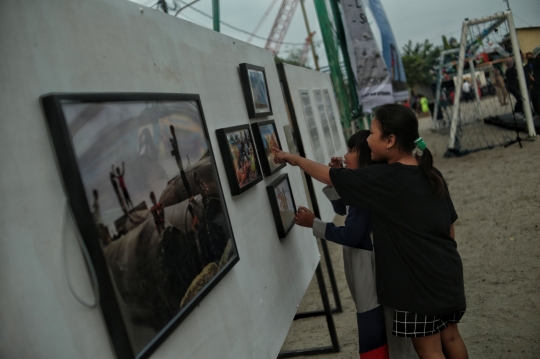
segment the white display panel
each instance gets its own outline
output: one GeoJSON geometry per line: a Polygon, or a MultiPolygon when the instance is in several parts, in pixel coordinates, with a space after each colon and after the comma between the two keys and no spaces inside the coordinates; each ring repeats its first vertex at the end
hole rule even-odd
{"type": "Polygon", "coordinates": [[[0,358],[104,358],[115,358],[100,309],[88,309],[76,301],[70,291],[68,281],[77,295],[89,303],[94,299],[93,289],[66,203],[66,198],[39,97],[50,92],[78,93],[121,92],[192,93],[200,96],[240,260],[150,357],[154,358],[275,358],[278,354],[300,302],[319,261],[317,246],[310,232],[295,225],[285,239],[278,239],[265,187],[282,173],[288,173],[295,199],[300,203],[307,203],[299,169],[287,166],[238,197],[231,197],[215,133],[215,129],[253,123],[248,116],[238,72],[239,63],[256,64],[265,68],[273,114],[279,136],[283,139],[287,116],[273,57],[268,51],[152,9],[123,0],[44,0],[36,2],[2,2],[0,17],[0,43],[3,53],[0,75],[5,90],[0,100],[3,115],[1,123],[0,191],[3,205],[0,211],[0,243],[2,319],[0,325],[0,358]]]}

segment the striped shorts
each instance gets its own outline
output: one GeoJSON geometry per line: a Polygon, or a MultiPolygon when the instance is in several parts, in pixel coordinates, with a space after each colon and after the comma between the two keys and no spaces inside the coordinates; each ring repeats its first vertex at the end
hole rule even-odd
{"type": "Polygon", "coordinates": [[[426,315],[422,315],[409,312],[396,310],[394,316],[392,334],[399,337],[420,337],[427,336],[439,333],[447,327],[449,323],[458,323],[466,311],[455,312],[448,315],[438,316],[426,315]]]}

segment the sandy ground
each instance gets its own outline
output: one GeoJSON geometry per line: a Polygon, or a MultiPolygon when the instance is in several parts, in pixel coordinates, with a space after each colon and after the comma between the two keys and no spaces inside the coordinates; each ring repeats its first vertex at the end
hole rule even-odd
{"type": "MultiPolygon", "coordinates": [[[[458,158],[443,158],[447,143],[447,137],[429,130],[428,119],[421,119],[421,135],[434,153],[436,166],[445,176],[459,218],[455,225],[458,248],[463,260],[467,301],[467,312],[460,325],[460,330],[468,349],[470,358],[486,359],[503,358],[540,359],[540,169],[540,137],[533,142],[524,142],[522,148],[515,144],[507,148],[499,147],[474,153],[458,158]]],[[[342,313],[333,315],[340,344],[340,352],[314,356],[321,359],[358,358],[357,332],[354,305],[347,287],[343,270],[341,246],[329,243],[343,309],[342,313]]],[[[331,345],[325,318],[315,317],[293,321],[282,350],[304,349],[331,345]]],[[[322,309],[322,304],[315,279],[313,278],[298,312],[322,309]]],[[[327,275],[326,282],[332,306],[334,302],[327,275]]],[[[338,223],[343,218],[335,218],[338,223]]]]}

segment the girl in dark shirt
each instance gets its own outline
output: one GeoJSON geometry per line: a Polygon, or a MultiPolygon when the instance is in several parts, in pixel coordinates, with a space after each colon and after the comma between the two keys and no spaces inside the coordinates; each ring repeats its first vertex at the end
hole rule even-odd
{"type": "Polygon", "coordinates": [[[277,163],[285,162],[298,166],[315,179],[334,187],[345,204],[364,208],[372,212],[374,241],[377,250],[376,261],[376,276],[377,294],[380,305],[395,308],[393,335],[411,337],[419,358],[468,358],[467,350],[456,326],[466,309],[462,265],[454,237],[453,224],[457,218],[446,184],[440,173],[432,166],[433,157],[418,134],[418,122],[414,113],[405,106],[390,104],[379,108],[372,123],[368,142],[373,160],[387,163],[351,170],[333,168],[278,150],[274,158],[277,163]]]}
{"type": "MultiPolygon", "coordinates": [[[[319,219],[308,209],[300,206],[295,216],[296,224],[313,229],[314,237],[328,240],[343,246],[343,258],[345,275],[356,309],[358,332],[359,353],[360,359],[401,359],[418,358],[410,339],[391,335],[393,312],[390,308],[384,308],[378,304],[375,285],[375,269],[372,239],[372,223],[371,214],[368,210],[355,206],[346,206],[334,188],[330,186],[325,186],[323,192],[331,202],[336,214],[346,215],[344,226],[335,226],[332,222],[326,223],[319,219]]],[[[371,151],[367,143],[367,139],[371,133],[367,130],[361,130],[352,135],[349,139],[347,145],[347,152],[343,158],[332,157],[329,167],[355,169],[376,164],[371,158],[371,151]]]]}

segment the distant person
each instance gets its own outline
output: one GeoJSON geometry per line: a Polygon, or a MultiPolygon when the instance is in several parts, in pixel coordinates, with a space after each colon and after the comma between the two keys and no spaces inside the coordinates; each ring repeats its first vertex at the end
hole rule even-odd
{"type": "Polygon", "coordinates": [[[533,84],[532,82],[531,97],[531,101],[535,110],[536,114],[539,115],[540,113],[540,46],[538,46],[533,49],[532,55],[533,53],[532,64],[532,69],[531,69],[533,84]]]}
{"type": "MultiPolygon", "coordinates": [[[[376,292],[374,258],[372,236],[372,216],[371,212],[360,207],[354,206],[346,206],[335,189],[331,186],[325,186],[323,192],[331,202],[335,212],[340,215],[347,215],[344,226],[336,226],[331,222],[327,223],[320,220],[308,209],[300,206],[294,217],[297,224],[304,227],[313,228],[313,235],[318,238],[325,239],[343,246],[343,255],[345,275],[356,309],[360,359],[367,358],[379,359],[392,358],[400,359],[415,358],[416,354],[410,339],[393,336],[387,332],[384,315],[384,309],[378,302],[376,292]]],[[[343,158],[332,157],[329,166],[335,168],[341,168],[345,167],[351,170],[368,166],[376,163],[371,158],[371,151],[367,143],[367,139],[370,135],[369,130],[361,130],[352,135],[349,139],[347,145],[347,152],[343,158]]]]}
{"type": "Polygon", "coordinates": [[[494,86],[498,100],[501,106],[505,106],[506,104],[506,100],[508,96],[508,92],[507,92],[505,87],[504,80],[500,74],[499,70],[496,68],[492,68],[490,76],[492,76],[492,83],[494,86]]]}
{"type": "Polygon", "coordinates": [[[111,169],[109,178],[114,190],[123,213],[131,220],[130,215],[126,205],[122,196],[120,192],[119,184],[118,183],[115,173],[114,165],[111,165],[111,169]]]}
{"type": "Polygon", "coordinates": [[[129,210],[129,208],[133,209],[134,207],[132,202],[124,180],[125,170],[125,165],[123,161],[122,162],[122,169],[121,171],[119,167],[116,167],[116,174],[113,173],[118,182],[118,184],[122,192],[126,206],[129,210]]]}
{"type": "Polygon", "coordinates": [[[428,97],[422,96],[420,100],[421,108],[423,114],[429,114],[430,110],[429,109],[429,102],[427,98],[428,97]]]}
{"type": "Polygon", "coordinates": [[[524,73],[525,78],[527,87],[527,92],[528,92],[532,107],[533,106],[534,113],[538,112],[536,105],[532,99],[533,96],[532,91],[534,83],[535,82],[534,77],[532,73],[532,63],[534,58],[532,52],[527,52],[525,56],[525,59],[523,63],[524,73]]]}
{"type": "Polygon", "coordinates": [[[413,111],[417,112],[417,108],[418,98],[413,91],[412,93],[411,91],[410,103],[410,107],[413,111]]]}
{"type": "Polygon", "coordinates": [[[518,79],[517,70],[515,67],[515,63],[512,59],[507,62],[507,68],[505,74],[506,79],[505,84],[507,91],[515,97],[516,101],[514,108],[514,112],[520,115],[523,115],[523,103],[518,79]]]}
{"type": "Polygon", "coordinates": [[[534,58],[532,52],[527,52],[525,56],[525,60],[523,64],[525,77],[528,89],[531,91],[534,80],[534,78],[532,74],[532,63],[534,58]]]}
{"type": "Polygon", "coordinates": [[[153,205],[150,209],[151,214],[152,214],[157,232],[161,235],[165,227],[164,224],[165,215],[164,212],[164,208],[163,204],[157,202],[155,195],[153,191],[151,191],[150,194],[150,198],[153,205]]]}
{"type": "Polygon", "coordinates": [[[464,80],[462,86],[463,98],[464,102],[467,102],[471,100],[471,85],[469,81],[468,80],[464,80]]]}

